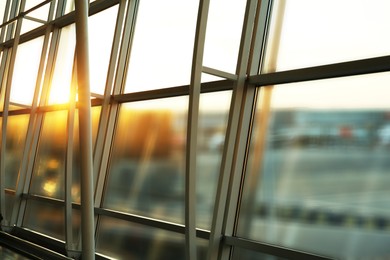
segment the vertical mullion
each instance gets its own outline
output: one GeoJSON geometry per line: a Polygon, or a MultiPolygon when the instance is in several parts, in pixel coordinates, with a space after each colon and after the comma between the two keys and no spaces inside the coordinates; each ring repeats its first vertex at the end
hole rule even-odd
{"type": "Polygon", "coordinates": [[[105,89],[99,123],[94,155],[94,171],[97,178],[97,182],[95,196],[95,207],[100,207],[101,203],[104,183],[106,171],[103,165],[104,170],[100,171],[103,160],[103,154],[108,148],[106,140],[109,136],[106,134],[112,135],[112,132],[108,131],[108,125],[110,116],[111,106],[110,102],[115,82],[115,73],[117,66],[117,64],[121,56],[121,49],[120,49],[122,34],[122,29],[125,23],[126,0],[122,0],[119,5],[118,14],[110,60],[105,89]]]}
{"type": "MultiPolygon", "coordinates": [[[[2,21],[3,23],[8,22],[6,21],[10,18],[8,16],[12,0],[7,0],[6,6],[5,7],[3,21],[2,21]]],[[[7,26],[7,25],[1,27],[0,40],[1,43],[4,42],[4,38],[7,26]]]]}
{"type": "Polygon", "coordinates": [[[76,246],[73,240],[72,213],[72,195],[71,188],[72,190],[73,157],[74,135],[74,128],[76,105],[76,88],[77,84],[76,79],[77,79],[76,68],[76,56],[75,54],[72,76],[71,91],[70,95],[68,112],[67,123],[67,139],[66,156],[65,179],[65,235],[66,249],[69,253],[73,252],[77,250],[76,246]]]}
{"type": "Polygon", "coordinates": [[[246,9],[242,34],[241,38],[240,49],[236,72],[238,79],[233,88],[232,102],[230,107],[228,124],[219,178],[213,216],[207,259],[211,260],[216,259],[222,259],[222,254],[227,254],[226,250],[222,250],[222,243],[226,230],[226,209],[229,205],[229,201],[234,199],[232,195],[237,196],[237,193],[232,191],[232,186],[236,187],[241,175],[241,171],[236,172],[234,167],[240,158],[237,149],[238,140],[242,137],[245,137],[247,133],[239,127],[242,123],[243,109],[249,105],[246,101],[248,93],[252,95],[253,91],[247,89],[246,81],[253,29],[254,20],[257,4],[257,0],[248,0],[246,9]]]}
{"type": "MultiPolygon", "coordinates": [[[[8,117],[8,110],[9,102],[6,97],[9,91],[8,74],[9,76],[10,63],[12,51],[8,48],[3,50],[2,60],[1,67],[1,85],[0,90],[1,98],[3,98],[3,111],[1,128],[0,151],[0,213],[6,218],[5,195],[5,164],[6,142],[6,128],[8,117]]],[[[17,15],[17,7],[20,1],[14,1],[8,0],[6,5],[4,17],[3,21],[5,22],[10,19],[11,19],[17,15]]],[[[7,27],[12,25],[7,25],[2,27],[1,36],[1,42],[4,38],[7,40],[11,38],[10,29],[6,36],[7,27]]],[[[4,223],[9,221],[5,218],[4,223]]]]}
{"type": "MultiPolygon", "coordinates": [[[[243,108],[241,114],[241,121],[239,125],[239,132],[240,134],[237,139],[236,146],[236,159],[232,167],[233,177],[231,185],[231,198],[229,201],[229,205],[227,208],[225,232],[225,235],[232,236],[234,231],[234,226],[236,219],[236,214],[238,207],[240,185],[242,184],[243,175],[245,171],[245,165],[247,154],[247,150],[250,137],[251,125],[256,98],[256,88],[246,86],[247,89],[246,96],[243,102],[243,108]]],[[[265,41],[266,30],[268,21],[268,13],[271,0],[259,1],[257,4],[257,10],[255,20],[255,26],[253,38],[248,71],[250,75],[257,74],[259,70],[261,57],[265,41]]]]}
{"type": "MultiPolygon", "coordinates": [[[[101,114],[99,124],[98,134],[95,147],[94,168],[97,174],[97,181],[95,195],[95,207],[101,207],[103,198],[103,193],[104,187],[107,181],[109,159],[114,132],[116,119],[119,112],[119,104],[115,103],[111,103],[111,99],[112,95],[120,94],[125,80],[125,75],[128,61],[127,60],[131,50],[132,40],[138,6],[138,0],[126,1],[128,0],[121,0],[119,4],[118,15],[112,48],[109,68],[106,83],[101,114]]],[[[95,224],[95,229],[98,230],[99,217],[95,224]]]]}
{"type": "MultiPolygon", "coordinates": [[[[266,141],[266,136],[270,118],[271,99],[273,90],[272,86],[266,86],[261,89],[262,95],[259,95],[261,98],[257,104],[261,106],[260,113],[260,130],[258,130],[261,136],[254,145],[254,149],[256,161],[252,168],[247,170],[249,173],[253,173],[255,177],[252,181],[254,183],[258,183],[258,179],[260,178],[260,174],[257,174],[262,168],[264,157],[264,145],[266,141]]],[[[273,1],[269,0],[268,8],[265,6],[261,7],[268,12],[260,22],[259,27],[264,29],[258,33],[259,42],[263,37],[262,44],[258,43],[256,47],[265,50],[266,41],[268,36],[268,33],[265,28],[269,25],[270,19],[271,8],[277,8],[276,17],[277,21],[275,26],[275,30],[272,36],[276,39],[267,52],[271,57],[267,68],[272,71],[276,68],[276,64],[279,46],[279,40],[282,27],[285,7],[285,1],[280,1],[277,6],[273,6],[273,1]]],[[[261,70],[263,65],[265,51],[257,56],[255,56],[252,65],[251,75],[258,74],[261,70]],[[259,61],[256,67],[256,59],[259,61]]],[[[253,212],[253,208],[247,208],[245,217],[247,218],[242,221],[244,224],[244,232],[248,232],[251,227],[252,216],[253,212]]],[[[256,190],[250,187],[245,191],[249,193],[248,202],[245,203],[250,207],[255,203],[256,195],[256,190]]],[[[270,218],[274,214],[274,210],[271,206],[270,218]]],[[[248,141],[250,138],[248,135],[248,141]]]]}
{"type": "MultiPolygon", "coordinates": [[[[12,0],[12,5],[10,5],[10,9],[8,15],[8,19],[7,21],[12,19],[16,17],[17,15],[18,10],[18,6],[20,2],[20,0],[14,0],[13,2],[12,0]]],[[[7,27],[14,27],[14,25],[15,24],[11,23],[5,26],[4,27],[4,34],[6,33],[5,38],[5,40],[10,40],[12,37],[12,31],[14,30],[8,30],[7,32],[7,27]]],[[[4,37],[4,35],[2,36],[4,37]]],[[[8,10],[7,11],[8,13],[8,10]]]]}
{"type": "MultiPolygon", "coordinates": [[[[41,83],[46,59],[47,51],[48,46],[50,38],[50,27],[46,31],[44,40],[42,50],[39,67],[37,76],[37,80],[34,93],[30,115],[27,130],[24,147],[21,164],[20,166],[18,183],[17,184],[15,196],[18,198],[22,199],[21,196],[25,183],[27,172],[28,163],[30,151],[32,138],[33,138],[34,125],[36,117],[36,112],[41,83]]],[[[14,209],[12,220],[14,224],[16,221],[16,215],[19,210],[14,209]]],[[[19,202],[13,207],[19,208],[19,202]]]]}
{"type": "Polygon", "coordinates": [[[118,59],[114,61],[117,65],[115,75],[114,74],[114,70],[106,85],[104,107],[105,111],[103,111],[100,124],[101,125],[99,130],[106,131],[101,133],[100,140],[102,142],[101,157],[98,170],[99,170],[97,189],[96,193],[100,195],[95,201],[95,205],[99,207],[101,206],[104,186],[108,172],[108,164],[114,132],[117,115],[119,111],[119,104],[115,103],[109,104],[111,97],[111,93],[114,95],[120,94],[121,90],[125,81],[125,77],[129,55],[131,51],[132,39],[138,5],[138,0],[130,1],[121,0],[121,5],[123,13],[126,6],[125,3],[128,2],[127,11],[124,23],[123,23],[122,19],[119,24],[124,26],[123,32],[119,36],[120,30],[119,26],[117,29],[118,35],[114,36],[117,41],[113,47],[118,50],[118,59]],[[122,42],[120,42],[120,38],[122,38],[122,42]]]}
{"type": "Polygon", "coordinates": [[[199,105],[203,57],[206,31],[209,6],[209,0],[200,0],[199,5],[195,38],[192,64],[191,79],[189,93],[189,102],[188,119],[187,136],[186,167],[185,190],[185,227],[186,249],[186,259],[196,259],[196,223],[195,219],[196,213],[196,167],[197,141],[198,127],[199,105]]]}
{"type": "MultiPolygon", "coordinates": [[[[17,22],[15,36],[13,43],[12,49],[7,51],[10,52],[7,75],[7,78],[4,91],[3,116],[2,121],[1,154],[0,152],[1,157],[0,162],[0,171],[1,171],[0,175],[1,189],[0,193],[1,199],[5,198],[5,188],[4,184],[5,176],[5,166],[6,144],[6,139],[7,127],[9,108],[12,80],[17,51],[18,46],[20,37],[20,33],[22,24],[22,17],[18,17],[17,22]]],[[[25,1],[26,0],[22,0],[20,6],[20,11],[24,11],[25,1]]],[[[16,3],[14,6],[16,11],[16,3]]]]}
{"type": "MultiPolygon", "coordinates": [[[[0,142],[1,146],[0,155],[0,207],[1,205],[0,211],[1,215],[5,218],[4,221],[5,225],[8,225],[5,203],[5,149],[5,143],[3,146],[3,142],[5,142],[6,134],[5,130],[7,126],[3,127],[7,120],[6,116],[3,111],[2,122],[1,120],[2,125],[2,129],[0,142]]],[[[0,71],[3,76],[1,83],[5,82],[4,81],[7,77],[6,75],[8,70],[7,66],[9,62],[10,57],[9,52],[11,50],[7,49],[3,51],[3,53],[1,65],[1,71],[0,71]]],[[[3,108],[5,105],[5,99],[4,101],[3,108]]],[[[1,95],[3,91],[1,91],[0,93],[1,95]]]]}
{"type": "MultiPolygon", "coordinates": [[[[36,150],[38,145],[39,135],[43,120],[43,114],[36,112],[38,106],[45,104],[49,86],[53,65],[55,55],[54,54],[58,44],[58,40],[60,36],[59,29],[54,29],[53,33],[51,33],[53,27],[49,26],[46,29],[41,58],[38,73],[37,82],[35,90],[27,133],[22,163],[18,185],[16,190],[16,194],[21,200],[14,208],[12,217],[13,221],[17,226],[21,226],[26,206],[26,200],[21,198],[21,195],[28,193],[29,187],[33,172],[33,167],[36,150]]],[[[55,10],[55,0],[51,4],[49,12],[49,17],[51,17],[55,10]]]]}

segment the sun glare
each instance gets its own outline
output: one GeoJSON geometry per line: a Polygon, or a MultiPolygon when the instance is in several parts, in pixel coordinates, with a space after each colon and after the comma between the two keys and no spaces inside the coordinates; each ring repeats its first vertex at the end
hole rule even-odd
{"type": "Polygon", "coordinates": [[[53,85],[50,92],[48,102],[50,104],[64,104],[69,102],[70,100],[70,86],[62,85],[53,85]]]}

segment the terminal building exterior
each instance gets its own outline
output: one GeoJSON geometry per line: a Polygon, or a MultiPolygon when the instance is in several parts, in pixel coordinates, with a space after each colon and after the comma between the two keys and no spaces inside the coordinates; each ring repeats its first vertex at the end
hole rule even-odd
{"type": "Polygon", "coordinates": [[[390,67],[390,2],[386,0],[360,1],[262,0],[90,0],[5,0],[0,2],[0,109],[1,129],[0,146],[0,209],[1,217],[0,248],[3,255],[18,253],[21,259],[210,259],[390,259],[390,67]]]}

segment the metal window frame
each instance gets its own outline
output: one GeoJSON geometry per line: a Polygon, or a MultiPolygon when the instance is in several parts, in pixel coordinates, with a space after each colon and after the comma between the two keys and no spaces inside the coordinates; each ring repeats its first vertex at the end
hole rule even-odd
{"type": "MultiPolygon", "coordinates": [[[[6,76],[6,81],[4,87],[4,93],[2,125],[1,149],[0,156],[1,156],[0,163],[0,181],[1,185],[0,191],[1,207],[1,211],[4,216],[6,216],[5,211],[5,183],[4,185],[5,177],[5,163],[6,145],[6,141],[7,125],[9,109],[12,80],[17,51],[18,46],[19,42],[19,38],[22,25],[22,18],[16,19],[16,28],[15,37],[13,43],[12,49],[4,51],[7,55],[3,58],[7,59],[7,68],[3,75],[6,76]]],[[[23,11],[25,4],[25,0],[21,0],[21,2],[15,1],[13,3],[11,12],[16,13],[18,8],[23,11]]],[[[7,38],[11,38],[11,30],[7,30],[7,38]]]]}
{"type": "Polygon", "coordinates": [[[270,255],[284,258],[294,260],[306,259],[321,260],[326,260],[333,259],[328,257],[301,251],[269,244],[242,238],[234,237],[230,236],[226,236],[224,239],[224,243],[231,246],[242,248],[270,255]]]}
{"type": "MultiPolygon", "coordinates": [[[[235,258],[234,248],[244,248],[277,256],[297,258],[311,257],[324,258],[312,254],[241,238],[236,236],[237,218],[239,213],[248,152],[248,144],[250,140],[254,108],[258,92],[269,86],[291,83],[385,72],[390,72],[390,56],[385,56],[269,73],[260,73],[267,39],[267,32],[272,0],[248,0],[239,53],[236,75],[201,65],[209,0],[200,1],[190,84],[186,85],[133,93],[123,93],[130,56],[139,0],[98,0],[90,3],[89,16],[119,4],[118,13],[104,95],[92,101],[92,105],[102,105],[96,144],[93,152],[94,186],[94,214],[98,217],[94,226],[97,237],[99,216],[110,217],[183,234],[186,236],[187,259],[196,259],[196,238],[209,239],[208,259],[216,259],[235,258]],[[110,156],[121,103],[164,98],[187,95],[190,99],[189,105],[186,159],[186,205],[185,226],[102,208],[107,177],[110,166],[110,156]],[[216,92],[224,90],[233,90],[227,129],[211,231],[197,230],[195,219],[195,171],[199,99],[201,93],[216,92]],[[205,73],[227,79],[215,82],[200,83],[201,73],[205,73]]],[[[62,107],[47,106],[46,99],[55,65],[55,60],[62,28],[76,22],[75,10],[64,16],[65,0],[47,0],[28,10],[23,12],[24,0],[7,0],[0,36],[0,48],[2,52],[0,71],[2,85],[1,92],[4,97],[3,110],[0,114],[2,118],[2,130],[0,190],[1,213],[5,212],[5,194],[11,194],[17,198],[9,225],[22,226],[27,200],[32,199],[63,206],[66,210],[66,246],[69,251],[77,248],[72,243],[72,209],[81,210],[81,206],[72,202],[70,197],[72,145],[72,122],[77,104],[62,107]],[[34,160],[40,136],[40,131],[46,111],[69,109],[69,113],[66,182],[66,195],[63,201],[29,194],[29,187],[32,176],[34,160]],[[18,45],[44,35],[44,42],[32,107],[9,111],[10,103],[9,97],[16,52],[18,45]],[[10,115],[30,114],[30,118],[20,170],[20,181],[14,191],[4,188],[4,162],[7,119],[10,115]],[[44,5],[51,3],[48,22],[33,30],[20,35],[22,19],[29,13],[44,5]],[[43,97],[38,105],[37,94],[42,86],[43,97]],[[7,28],[16,27],[16,31],[7,28]]]]}
{"type": "Polygon", "coordinates": [[[252,39],[252,33],[254,29],[255,16],[258,9],[258,2],[255,0],[248,0],[246,6],[239,53],[236,71],[237,79],[234,85],[227,130],[226,134],[222,160],[218,182],[217,191],[215,202],[207,259],[224,259],[229,257],[231,247],[226,247],[223,241],[223,237],[227,234],[231,234],[233,230],[235,211],[240,186],[241,176],[242,166],[245,153],[239,153],[237,149],[243,150],[246,146],[249,121],[249,117],[254,100],[254,88],[250,88],[246,83],[246,78],[248,74],[249,62],[253,49],[251,49],[252,39]]]}
{"type": "MultiPolygon", "coordinates": [[[[46,28],[43,50],[40,63],[41,67],[39,68],[37,82],[30,117],[26,141],[20,171],[20,181],[17,185],[15,195],[18,199],[13,208],[13,212],[11,220],[11,225],[21,226],[23,221],[27,201],[23,199],[22,194],[28,193],[29,187],[33,172],[34,160],[37,150],[42,124],[43,126],[44,117],[42,113],[35,114],[43,104],[46,104],[50,84],[54,68],[55,59],[60,37],[60,30],[55,30],[51,33],[51,25],[46,28]],[[41,97],[38,105],[38,94],[41,87],[41,97]]],[[[51,3],[49,14],[51,15],[55,12],[59,15],[63,6],[64,0],[59,0],[56,11],[54,2],[51,3]]]]}
{"type": "Polygon", "coordinates": [[[189,89],[188,116],[187,121],[187,135],[186,158],[185,185],[185,231],[186,259],[193,260],[197,259],[196,234],[196,222],[195,218],[196,214],[196,186],[197,145],[197,136],[199,112],[199,106],[201,83],[201,78],[203,65],[203,57],[206,33],[207,22],[210,0],[200,0],[199,3],[196,28],[192,62],[191,77],[189,89]]]}

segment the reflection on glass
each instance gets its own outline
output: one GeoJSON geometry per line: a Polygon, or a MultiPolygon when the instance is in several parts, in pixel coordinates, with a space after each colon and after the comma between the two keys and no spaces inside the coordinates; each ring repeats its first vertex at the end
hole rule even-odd
{"type": "Polygon", "coordinates": [[[43,42],[43,37],[40,37],[25,43],[19,45],[17,51],[15,62],[14,71],[12,79],[11,91],[10,98],[10,102],[14,102],[19,104],[30,105],[32,104],[36,83],[43,42]]]}
{"type": "Polygon", "coordinates": [[[13,259],[24,260],[28,260],[32,258],[28,258],[12,250],[11,250],[4,246],[0,245],[0,253],[2,258],[5,259],[13,259]]]}
{"type": "Polygon", "coordinates": [[[42,126],[39,145],[35,161],[32,180],[31,184],[30,193],[59,199],[64,199],[64,181],[66,148],[67,140],[66,136],[67,120],[67,111],[57,111],[53,112],[47,112],[44,116],[43,126],[42,126]]]}
{"type": "Polygon", "coordinates": [[[268,63],[264,68],[266,72],[278,71],[340,62],[386,55],[390,55],[390,35],[384,32],[389,31],[390,19],[388,13],[390,9],[390,2],[386,0],[377,0],[374,5],[369,1],[361,1],[349,0],[339,1],[335,0],[327,1],[295,0],[297,1],[276,0],[274,4],[272,16],[270,38],[266,53],[268,63]],[[275,50],[273,45],[280,46],[275,50]],[[279,9],[285,4],[285,9],[279,9]]]}
{"type": "Polygon", "coordinates": [[[23,227],[27,228],[61,240],[65,240],[64,227],[64,207],[32,200],[28,200],[24,217],[23,222],[23,227]]]}
{"type": "Polygon", "coordinates": [[[246,3],[248,1],[242,0],[217,0],[215,1],[210,1],[209,13],[208,17],[206,35],[204,57],[203,64],[208,67],[235,74],[241,35],[246,3]]]}
{"type": "MultiPolygon", "coordinates": [[[[12,213],[15,200],[15,197],[16,196],[5,193],[5,206],[6,212],[5,216],[3,216],[6,220],[10,220],[11,218],[12,213]]],[[[3,224],[5,223],[3,222],[2,222],[3,224]]]]}
{"type": "Polygon", "coordinates": [[[238,247],[234,247],[234,251],[233,258],[231,259],[242,260],[287,260],[284,258],[278,257],[255,251],[243,248],[238,247]]]}
{"type": "Polygon", "coordinates": [[[127,212],[145,215],[183,223],[184,214],[184,181],[185,159],[185,146],[188,98],[183,97],[128,103],[121,106],[112,154],[110,170],[104,202],[104,207],[127,212]]]}
{"type": "Polygon", "coordinates": [[[185,1],[179,0],[164,1],[142,0],[139,4],[137,20],[128,71],[125,92],[134,92],[162,88],[184,85],[188,85],[190,81],[193,50],[197,13],[199,1],[195,0],[189,0],[185,1]]]}
{"type": "Polygon", "coordinates": [[[69,101],[70,95],[72,73],[74,57],[75,47],[75,25],[73,24],[68,26],[61,29],[61,37],[56,58],[54,73],[52,80],[48,103],[53,104],[67,103],[69,101]]]}
{"type": "Polygon", "coordinates": [[[76,244],[79,243],[81,236],[81,214],[80,210],[74,209],[72,209],[72,233],[73,241],[74,245],[78,245],[76,244]]]}
{"type": "MultiPolygon", "coordinates": [[[[67,143],[67,111],[57,111],[53,112],[47,112],[44,116],[44,122],[42,127],[40,140],[35,163],[30,193],[43,196],[51,197],[59,199],[63,199],[65,190],[64,182],[65,178],[66,151],[67,143]]],[[[74,146],[73,146],[72,179],[71,196],[73,202],[80,202],[80,172],[79,139],[78,114],[76,110],[75,122],[73,130],[74,146]]],[[[93,107],[91,111],[92,113],[92,140],[94,145],[97,133],[97,128],[101,107],[93,107]]]]}
{"type": "Polygon", "coordinates": [[[142,225],[134,224],[124,221],[116,219],[112,219],[107,217],[100,217],[97,242],[97,252],[107,256],[119,259],[154,259],[158,260],[169,259],[185,259],[185,246],[184,235],[171,232],[142,225]]]}
{"type": "Polygon", "coordinates": [[[89,46],[90,56],[89,54],[90,62],[90,84],[91,92],[96,93],[103,95],[105,86],[108,67],[110,57],[113,38],[118,9],[118,5],[89,17],[89,46]]]}
{"type": "Polygon", "coordinates": [[[221,162],[223,147],[225,136],[231,95],[230,91],[223,92],[202,94],[200,98],[200,108],[198,129],[197,172],[197,182],[196,186],[197,194],[197,215],[196,217],[197,227],[209,230],[211,229],[211,222],[215,199],[217,185],[221,162]]]}
{"type": "Polygon", "coordinates": [[[29,119],[29,115],[20,115],[16,116],[8,116],[6,139],[5,167],[5,187],[10,189],[15,190],[19,172],[19,170],[23,155],[24,145],[29,119]]]}
{"type": "Polygon", "coordinates": [[[390,241],[390,211],[388,207],[390,200],[390,163],[388,156],[390,145],[390,99],[388,92],[389,72],[370,75],[292,84],[261,88],[257,108],[244,189],[244,194],[237,235],[289,247],[343,259],[362,259],[385,258],[389,255],[388,245],[390,241]]]}

